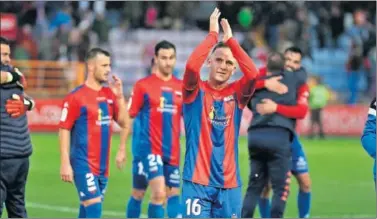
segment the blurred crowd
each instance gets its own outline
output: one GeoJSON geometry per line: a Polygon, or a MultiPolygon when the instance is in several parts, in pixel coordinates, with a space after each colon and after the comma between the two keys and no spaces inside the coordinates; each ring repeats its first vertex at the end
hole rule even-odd
{"type": "MultiPolygon", "coordinates": [[[[234,30],[245,34],[241,45],[252,56],[259,56],[272,49],[281,51],[291,45],[295,44],[303,50],[305,57],[311,58],[313,49],[330,48],[342,48],[349,53],[349,60],[344,64],[348,67],[350,79],[360,69],[366,70],[367,92],[373,91],[376,60],[376,2],[334,2],[324,1],[264,2],[257,1],[251,2],[222,1],[218,2],[201,1],[195,2],[183,2],[179,1],[169,2],[122,1],[116,2],[103,1],[55,2],[40,1],[30,2],[18,1],[14,2],[0,2],[0,12],[16,14],[19,28],[16,38],[13,42],[13,59],[70,60],[83,61],[87,50],[92,46],[107,46],[113,32],[121,32],[125,37],[134,30],[140,28],[178,30],[208,29],[208,17],[215,6],[219,7],[222,15],[228,19],[234,30]]],[[[262,59],[267,57],[258,57],[262,59]]]]}

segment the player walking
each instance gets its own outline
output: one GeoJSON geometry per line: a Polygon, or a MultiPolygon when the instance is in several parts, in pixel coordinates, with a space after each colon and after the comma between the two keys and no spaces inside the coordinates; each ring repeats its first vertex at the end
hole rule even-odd
{"type": "Polygon", "coordinates": [[[253,62],[232,36],[232,30],[227,20],[222,18],[221,23],[224,34],[223,42],[218,43],[219,23],[220,11],[216,8],[210,17],[209,33],[205,39],[193,52],[187,62],[184,75],[183,98],[183,111],[186,134],[186,151],[183,175],[182,202],[187,206],[183,217],[194,218],[219,217],[223,218],[240,217],[241,209],[241,183],[240,170],[238,164],[238,140],[242,111],[254,92],[254,80],[259,73],[253,62]],[[212,48],[212,53],[207,61],[210,71],[208,81],[200,81],[200,70],[212,48]],[[237,62],[244,75],[241,79],[229,85],[228,80],[235,71],[237,62]]]}
{"type": "MultiPolygon", "coordinates": [[[[138,148],[140,145],[140,134],[142,129],[141,126],[141,115],[140,113],[133,119],[132,126],[132,153],[133,157],[132,166],[132,181],[133,185],[132,188],[131,195],[127,204],[126,211],[126,218],[139,218],[141,213],[141,209],[142,201],[144,197],[146,189],[147,189],[148,185],[145,175],[142,170],[143,168],[141,160],[138,154],[138,148]]],[[[152,74],[156,72],[156,66],[153,58],[152,57],[150,71],[148,75],[152,74]]],[[[123,153],[121,151],[117,153],[123,153]]]]}
{"type": "MultiPolygon", "coordinates": [[[[156,66],[156,72],[153,74],[136,82],[130,102],[130,106],[129,113],[132,118],[139,117],[140,127],[140,134],[137,149],[134,154],[137,161],[137,174],[133,177],[146,177],[151,191],[151,198],[148,209],[148,217],[153,218],[160,218],[164,217],[164,210],[163,205],[167,197],[167,212],[169,217],[177,217],[180,212],[179,190],[180,182],[180,145],[179,141],[180,133],[180,125],[182,110],[182,81],[173,76],[173,71],[176,60],[176,49],[174,45],[167,41],[161,41],[155,47],[155,55],[154,59],[156,66]]],[[[133,194],[127,208],[137,208],[141,203],[133,194]]],[[[135,182],[133,187],[145,192],[147,185],[143,185],[143,181],[135,182]]],[[[129,215],[134,218],[140,214],[138,209],[127,209],[127,211],[132,211],[134,215],[129,215]]]]}
{"type": "Polygon", "coordinates": [[[64,101],[60,124],[59,136],[61,157],[61,170],[60,168],[61,179],[66,182],[70,182],[74,181],[81,202],[79,216],[81,218],[97,218],[101,217],[102,211],[102,203],[109,176],[109,162],[111,139],[112,132],[110,123],[114,120],[123,128],[122,132],[125,133],[124,129],[127,129],[127,120],[128,118],[126,106],[123,94],[122,81],[117,77],[113,75],[114,82],[110,82],[110,87],[104,87],[102,84],[110,80],[108,79],[111,69],[110,53],[99,48],[89,50],[86,60],[88,75],[86,82],[67,95],[64,101]]]}

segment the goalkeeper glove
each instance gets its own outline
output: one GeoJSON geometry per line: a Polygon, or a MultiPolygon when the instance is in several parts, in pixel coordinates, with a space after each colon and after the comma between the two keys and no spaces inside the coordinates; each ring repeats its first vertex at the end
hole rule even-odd
{"type": "Polygon", "coordinates": [[[12,94],[12,99],[8,99],[6,104],[5,106],[7,113],[11,115],[12,118],[16,118],[21,116],[25,114],[27,110],[32,110],[34,107],[34,101],[26,97],[22,97],[16,94],[12,94]]]}
{"type": "Polygon", "coordinates": [[[15,83],[23,89],[25,89],[27,85],[26,80],[23,74],[23,73],[20,72],[18,68],[13,68],[12,70],[7,72],[7,83],[15,83]]]}

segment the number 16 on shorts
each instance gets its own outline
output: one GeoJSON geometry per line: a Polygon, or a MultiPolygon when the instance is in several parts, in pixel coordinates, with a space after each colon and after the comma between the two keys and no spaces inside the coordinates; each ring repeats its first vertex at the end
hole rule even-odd
{"type": "Polygon", "coordinates": [[[185,203],[186,205],[186,215],[189,216],[199,216],[201,213],[201,205],[199,203],[199,199],[187,199],[185,203]]]}

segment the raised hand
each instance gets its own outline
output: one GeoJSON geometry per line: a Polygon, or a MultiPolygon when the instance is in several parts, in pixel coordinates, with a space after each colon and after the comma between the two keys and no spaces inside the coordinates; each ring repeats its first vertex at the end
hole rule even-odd
{"type": "Polygon", "coordinates": [[[219,33],[219,18],[221,13],[218,8],[215,8],[210,17],[210,23],[209,32],[214,32],[219,33]]]}
{"type": "Polygon", "coordinates": [[[115,82],[109,82],[109,86],[110,88],[117,98],[122,98],[123,96],[123,87],[122,82],[120,78],[114,75],[112,77],[114,81],[115,82]]]}
{"type": "Polygon", "coordinates": [[[223,18],[221,20],[221,25],[224,33],[223,40],[224,44],[226,42],[233,36],[231,26],[230,28],[230,24],[229,24],[227,19],[223,18]]]}

